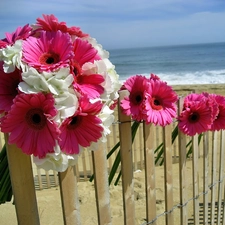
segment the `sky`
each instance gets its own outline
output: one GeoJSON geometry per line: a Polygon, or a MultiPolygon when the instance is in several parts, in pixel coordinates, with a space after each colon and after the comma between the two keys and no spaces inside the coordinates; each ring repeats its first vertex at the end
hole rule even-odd
{"type": "Polygon", "coordinates": [[[77,26],[81,28],[83,32],[88,33],[100,43],[106,50],[125,48],[188,44],[199,43],[225,42],[225,0],[93,0],[40,0],[36,1],[28,0],[0,0],[0,39],[5,38],[5,32],[12,32],[19,26],[23,26],[28,23],[33,25],[36,21],[36,18],[42,17],[42,14],[54,14],[60,22],[62,21],[66,22],[68,26],[77,26]]]}

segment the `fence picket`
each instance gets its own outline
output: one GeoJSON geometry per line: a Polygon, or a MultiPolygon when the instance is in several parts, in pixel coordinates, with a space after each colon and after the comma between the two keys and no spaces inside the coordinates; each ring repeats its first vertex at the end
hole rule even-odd
{"type": "MultiPolygon", "coordinates": [[[[125,114],[120,113],[120,107],[118,107],[119,109],[119,122],[120,120],[119,129],[120,143],[121,165],[122,180],[123,196],[124,218],[124,225],[135,225],[135,214],[134,195],[134,191],[133,170],[132,145],[131,126],[131,119],[130,117],[125,115],[125,114]]],[[[120,97],[120,101],[123,99],[127,92],[125,91],[121,91],[120,97]]]]}
{"type": "Polygon", "coordinates": [[[46,180],[47,186],[47,188],[51,188],[51,184],[50,179],[49,171],[45,171],[46,180]]]}
{"type": "Polygon", "coordinates": [[[98,220],[98,224],[101,225],[109,225],[111,224],[111,220],[110,199],[109,191],[108,178],[107,168],[106,153],[106,149],[101,147],[101,148],[97,150],[92,152],[93,163],[94,177],[95,193],[96,197],[96,201],[98,220]]]}
{"type": "Polygon", "coordinates": [[[31,157],[25,154],[14,144],[12,145],[8,144],[8,134],[6,134],[5,137],[7,153],[9,169],[10,171],[10,175],[14,198],[18,225],[40,225],[36,196],[32,170],[31,157]]]}
{"type": "Polygon", "coordinates": [[[199,182],[198,177],[199,179],[198,164],[198,157],[199,153],[198,148],[198,135],[194,135],[192,139],[192,170],[193,194],[193,200],[194,218],[194,223],[195,225],[199,225],[199,182]]]}
{"type": "MultiPolygon", "coordinates": [[[[180,174],[179,172],[180,188],[180,201],[181,207],[180,220],[180,224],[185,225],[187,225],[187,207],[185,204],[187,199],[186,196],[187,189],[186,182],[186,135],[184,134],[179,130],[178,132],[179,144],[179,168],[180,174]]],[[[178,106],[178,111],[181,112],[183,107],[183,100],[184,99],[180,98],[178,106]]]]}
{"type": "Polygon", "coordinates": [[[59,172],[59,179],[60,191],[62,207],[63,215],[64,225],[79,225],[81,224],[80,217],[80,208],[78,196],[77,181],[75,173],[75,168],[73,167],[69,167],[66,171],[62,172],[59,172]]]}
{"type": "Polygon", "coordinates": [[[208,190],[208,183],[209,177],[208,179],[209,173],[209,167],[208,163],[209,159],[209,145],[208,141],[209,137],[209,133],[207,132],[203,134],[203,191],[205,194],[203,196],[203,206],[204,204],[203,211],[203,224],[208,224],[208,195],[209,197],[208,190]]]}
{"type": "Polygon", "coordinates": [[[217,162],[217,143],[218,145],[217,141],[218,133],[219,132],[215,131],[211,134],[213,135],[212,144],[213,144],[212,151],[212,157],[211,174],[211,186],[212,184],[211,191],[211,215],[210,220],[211,224],[214,224],[215,216],[215,206],[216,196],[215,192],[216,190],[216,186],[214,185],[216,181],[217,162]]]}
{"type": "Polygon", "coordinates": [[[143,125],[144,141],[144,151],[145,171],[145,181],[146,201],[146,213],[147,221],[153,221],[152,224],[154,225],[158,224],[157,223],[156,219],[154,222],[154,220],[156,217],[156,200],[155,179],[155,160],[154,156],[153,135],[153,131],[152,126],[153,125],[149,124],[148,125],[144,123],[143,125]]]}
{"type": "MultiPolygon", "coordinates": [[[[225,152],[224,147],[225,149],[225,131],[223,130],[221,131],[220,144],[220,151],[219,168],[219,180],[220,182],[218,188],[218,198],[217,219],[217,225],[219,225],[221,220],[221,214],[222,204],[222,200],[223,186],[224,182],[222,181],[223,177],[224,166],[225,158],[224,159],[225,152]]],[[[225,202],[225,199],[224,200],[225,202]]]]}
{"type": "Polygon", "coordinates": [[[172,211],[173,206],[173,184],[172,165],[172,147],[171,134],[172,132],[171,125],[169,125],[163,128],[164,152],[164,171],[165,177],[164,175],[165,194],[165,208],[167,212],[169,212],[171,213],[166,214],[166,224],[168,225],[172,225],[174,222],[174,213],[173,211],[170,212],[171,209],[172,211]]]}

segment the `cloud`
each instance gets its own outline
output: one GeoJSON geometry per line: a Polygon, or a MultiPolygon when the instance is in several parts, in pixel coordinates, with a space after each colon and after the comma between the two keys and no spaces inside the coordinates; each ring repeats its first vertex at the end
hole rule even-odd
{"type": "Polygon", "coordinates": [[[180,20],[175,19],[165,20],[161,19],[151,20],[147,20],[126,21],[118,23],[114,22],[106,23],[102,22],[97,24],[93,27],[88,25],[84,26],[83,28],[93,35],[104,45],[108,48],[129,48],[130,46],[139,47],[163,45],[189,44],[192,43],[220,42],[225,41],[225,32],[224,28],[225,14],[221,13],[201,12],[185,17],[178,19],[180,20]]]}
{"type": "Polygon", "coordinates": [[[116,48],[135,46],[133,47],[144,46],[165,45],[174,44],[224,41],[225,34],[224,28],[225,14],[223,10],[225,5],[224,0],[191,0],[187,1],[179,0],[142,0],[138,1],[134,0],[107,0],[109,1],[99,0],[92,1],[86,0],[80,0],[76,1],[70,0],[47,0],[32,1],[22,0],[2,0],[0,3],[0,37],[2,37],[6,31],[12,32],[18,26],[22,26],[28,23],[35,23],[36,18],[42,16],[42,14],[54,14],[58,17],[59,21],[65,21],[70,26],[79,26],[85,32],[89,33],[107,48],[116,48]]]}

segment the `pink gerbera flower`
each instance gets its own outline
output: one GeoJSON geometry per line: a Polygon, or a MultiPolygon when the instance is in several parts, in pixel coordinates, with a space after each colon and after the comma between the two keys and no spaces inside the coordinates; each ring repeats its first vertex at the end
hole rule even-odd
{"type": "Polygon", "coordinates": [[[190,94],[189,94],[185,97],[184,102],[184,108],[189,107],[191,105],[192,105],[193,102],[201,101],[205,100],[203,101],[207,102],[208,95],[206,93],[202,94],[204,93],[201,94],[197,93],[192,93],[190,94]]]}
{"type": "Polygon", "coordinates": [[[94,63],[95,60],[99,60],[101,59],[99,55],[98,56],[98,52],[88,41],[77,38],[74,43],[74,57],[71,70],[74,75],[75,82],[74,83],[74,88],[83,93],[87,95],[91,98],[96,98],[100,96],[104,91],[104,89],[101,84],[104,82],[104,78],[102,75],[98,74],[84,74],[82,70],[82,66],[86,63],[91,62],[89,63],[94,63]]]}
{"type": "Polygon", "coordinates": [[[218,112],[212,123],[211,128],[212,131],[217,131],[223,129],[225,129],[225,97],[220,95],[211,94],[212,97],[217,105],[218,109],[218,112]]]}
{"type": "Polygon", "coordinates": [[[56,114],[57,112],[54,106],[54,100],[51,94],[44,95],[43,93],[33,94],[22,94],[17,95],[11,108],[7,115],[3,119],[1,126],[1,131],[4,132],[10,133],[9,138],[9,144],[16,144],[25,153],[30,155],[32,154],[40,158],[44,158],[47,153],[54,153],[54,147],[58,138],[59,131],[56,124],[52,119],[56,114]]]}
{"type": "Polygon", "coordinates": [[[121,102],[121,108],[123,113],[129,116],[130,115],[135,120],[140,121],[144,119],[145,117],[145,112],[144,114],[145,107],[145,103],[147,96],[147,92],[149,89],[149,84],[146,77],[140,75],[136,75],[131,77],[127,79],[123,85],[122,90],[124,89],[129,91],[129,96],[125,97],[121,102]]]}
{"type": "Polygon", "coordinates": [[[74,55],[72,42],[69,35],[60,31],[54,32],[48,32],[42,31],[40,38],[30,37],[23,42],[23,60],[30,66],[35,68],[39,71],[53,71],[59,69],[59,68],[68,66],[74,55]]]}
{"type": "Polygon", "coordinates": [[[103,127],[101,126],[102,120],[96,116],[102,108],[102,104],[100,101],[93,104],[89,102],[88,98],[85,97],[79,100],[80,106],[79,110],[72,116],[64,120],[60,128],[61,131],[59,144],[63,152],[70,154],[79,154],[79,145],[85,147],[90,146],[91,142],[96,142],[102,135],[103,127]]]}
{"type": "Polygon", "coordinates": [[[167,83],[162,81],[159,79],[154,77],[154,79],[150,79],[149,84],[150,82],[150,87],[148,91],[149,96],[146,102],[146,116],[145,120],[147,124],[149,123],[153,123],[157,125],[165,126],[171,123],[176,116],[177,106],[176,108],[176,103],[178,99],[178,98],[177,94],[173,91],[171,87],[167,85],[167,83]]]}
{"type": "Polygon", "coordinates": [[[75,35],[78,37],[84,37],[89,36],[89,35],[82,32],[80,28],[75,26],[69,27],[68,28],[65,22],[59,22],[57,18],[53,15],[52,14],[50,15],[43,15],[43,18],[45,19],[39,18],[37,19],[37,23],[36,25],[46,31],[57,31],[59,30],[63,32],[64,33],[68,33],[71,35],[75,35]]]}
{"type": "Polygon", "coordinates": [[[157,80],[160,80],[160,78],[156,75],[151,73],[150,76],[150,80],[155,80],[153,81],[157,80]]]}
{"type": "Polygon", "coordinates": [[[3,48],[7,46],[7,45],[11,45],[15,43],[16,41],[21,39],[23,40],[27,38],[31,35],[32,28],[31,28],[28,23],[27,25],[26,25],[22,27],[18,27],[15,32],[11,33],[6,32],[6,38],[1,40],[0,41],[0,48],[3,48]]]}
{"type": "Polygon", "coordinates": [[[210,107],[206,104],[204,100],[202,101],[192,101],[192,103],[189,102],[189,107],[186,107],[181,113],[178,118],[179,123],[178,124],[179,129],[184,133],[190,136],[204,132],[211,128],[212,120],[212,112],[210,107]]]}
{"type": "Polygon", "coordinates": [[[10,73],[5,73],[3,69],[3,64],[4,63],[0,62],[0,111],[4,111],[6,112],[10,110],[12,103],[13,105],[13,100],[16,96],[18,93],[18,84],[20,83],[21,79],[21,72],[16,68],[14,72],[10,73]]]}

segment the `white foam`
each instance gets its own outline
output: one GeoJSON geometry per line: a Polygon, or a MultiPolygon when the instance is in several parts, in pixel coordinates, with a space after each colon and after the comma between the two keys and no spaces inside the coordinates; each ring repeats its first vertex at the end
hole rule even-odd
{"type": "MultiPolygon", "coordinates": [[[[166,82],[170,85],[174,85],[191,84],[216,84],[225,83],[225,69],[223,70],[211,70],[205,71],[187,72],[167,73],[157,73],[156,75],[160,77],[160,79],[166,82]]],[[[141,74],[147,77],[151,76],[148,74],[141,74]]],[[[124,80],[120,80],[123,82],[124,82],[124,80]]]]}

